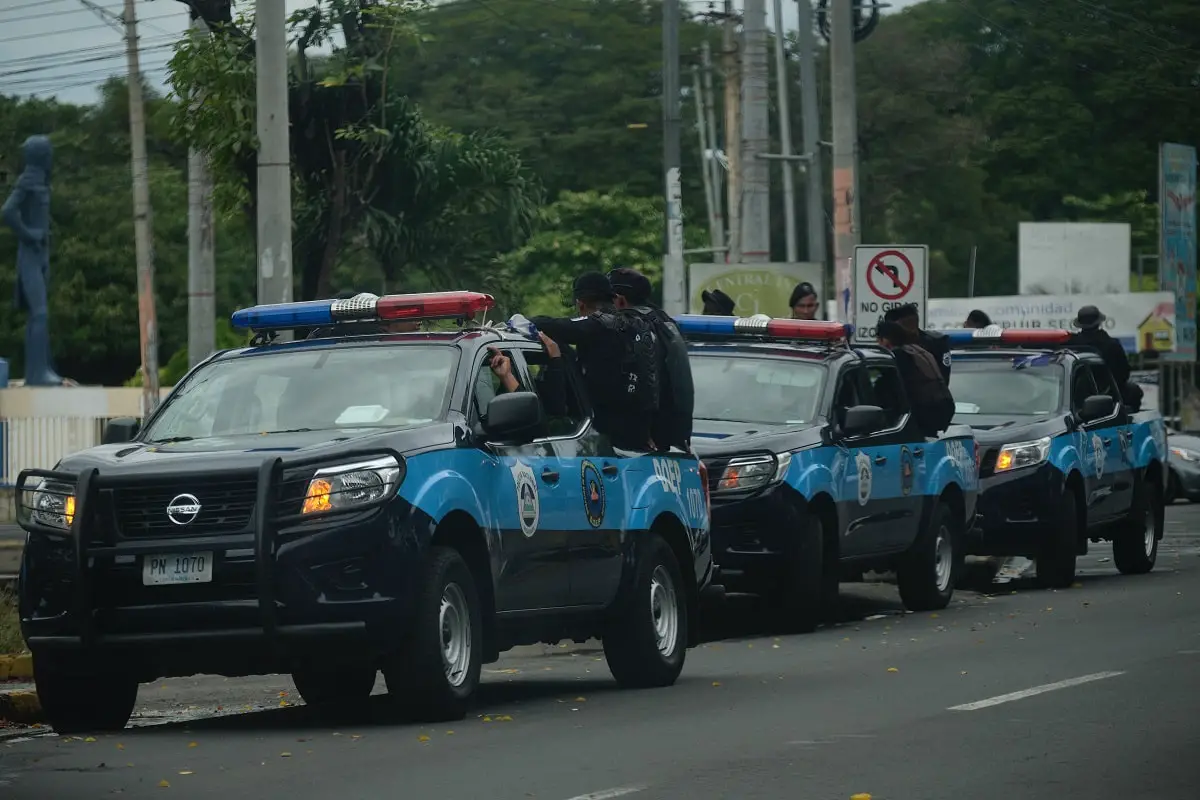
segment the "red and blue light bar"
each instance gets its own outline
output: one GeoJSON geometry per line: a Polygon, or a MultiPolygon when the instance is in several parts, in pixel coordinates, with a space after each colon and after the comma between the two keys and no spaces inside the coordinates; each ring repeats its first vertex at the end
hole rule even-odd
{"type": "Polygon", "coordinates": [[[1064,329],[1040,328],[1003,328],[996,324],[978,329],[954,329],[938,331],[949,339],[952,347],[977,346],[1050,347],[1067,345],[1072,333],[1064,329]]]}
{"type": "Polygon", "coordinates": [[[377,296],[369,293],[362,293],[351,298],[261,305],[235,311],[231,318],[232,327],[259,331],[335,325],[342,322],[390,322],[469,318],[495,306],[492,295],[466,291],[377,296]]]}
{"type": "Polygon", "coordinates": [[[675,316],[675,321],[683,336],[726,336],[730,337],[751,336],[802,341],[820,341],[827,342],[848,340],[853,332],[853,325],[827,321],[784,319],[776,319],[761,315],[749,317],[737,317],[710,315],[687,315],[675,316]]]}

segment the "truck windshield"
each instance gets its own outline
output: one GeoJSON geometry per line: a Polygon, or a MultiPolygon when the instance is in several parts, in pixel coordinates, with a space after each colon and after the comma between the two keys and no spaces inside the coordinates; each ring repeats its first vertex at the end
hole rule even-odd
{"type": "Polygon", "coordinates": [[[699,419],[767,424],[807,424],[817,416],[826,371],[823,365],[794,359],[715,355],[705,355],[693,353],[690,358],[695,388],[694,418],[699,419]]]}
{"type": "Polygon", "coordinates": [[[1054,413],[1060,408],[1065,374],[1064,367],[1053,357],[1022,357],[1015,358],[954,359],[949,387],[956,403],[956,415],[1034,416],[1054,413]]]}
{"type": "Polygon", "coordinates": [[[143,439],[156,442],[269,433],[396,427],[421,424],[443,418],[458,357],[456,348],[442,345],[405,345],[401,346],[371,346],[340,349],[279,350],[215,361],[197,371],[178,389],[147,428],[143,439]]]}

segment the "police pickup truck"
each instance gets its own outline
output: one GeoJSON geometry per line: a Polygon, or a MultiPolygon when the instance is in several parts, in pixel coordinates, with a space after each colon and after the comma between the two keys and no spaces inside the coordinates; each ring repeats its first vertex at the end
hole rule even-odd
{"type": "Polygon", "coordinates": [[[963,539],[974,513],[977,482],[975,443],[968,426],[953,426],[940,438],[927,439],[915,427],[895,359],[882,348],[851,349],[846,342],[851,326],[831,322],[684,315],[677,322],[687,339],[696,391],[694,448],[707,465],[712,501],[712,537],[719,582],[726,590],[768,595],[784,626],[796,632],[813,630],[836,597],[839,580],[871,570],[896,570],[902,602],[911,610],[938,610],[950,603],[964,558],[963,539]]]}
{"type": "Polygon", "coordinates": [[[508,355],[522,387],[532,387],[548,360],[540,342],[501,328],[464,323],[494,305],[488,294],[454,292],[292,303],[239,310],[232,324],[260,333],[306,327],[322,332],[303,341],[270,341],[216,354],[192,370],[140,427],[132,418],[109,422],[103,445],[66,457],[52,471],[26,470],[18,477],[19,523],[29,533],[18,594],[22,631],[33,653],[37,690],[50,722],[59,731],[121,729],[131,715],[140,682],[203,673],[233,676],[287,672],[308,704],[334,708],[366,701],[380,669],[405,715],[426,720],[463,718],[479,683],[482,666],[516,645],[602,637],[610,671],[624,687],[665,686],[677,680],[688,648],[697,645],[697,598],[711,578],[707,486],[695,456],[617,452],[595,429],[574,368],[568,363],[563,417],[552,418],[535,391],[505,391],[489,367],[493,348],[508,355]],[[427,319],[458,319],[446,332],[338,335],[342,322],[408,322],[427,319]]]}
{"type": "Polygon", "coordinates": [[[1114,562],[1123,574],[1147,573],[1153,569],[1163,532],[1167,453],[1166,430],[1157,408],[1130,413],[1108,368],[1096,352],[1067,350],[1070,332],[1056,329],[1004,329],[994,326],[985,329],[942,331],[951,340],[954,367],[950,386],[957,405],[955,422],[972,426],[981,449],[979,515],[969,543],[971,555],[1023,556],[1035,559],[1038,579],[1047,587],[1066,588],[1074,581],[1077,555],[1087,554],[1089,542],[1112,541],[1114,562]]]}

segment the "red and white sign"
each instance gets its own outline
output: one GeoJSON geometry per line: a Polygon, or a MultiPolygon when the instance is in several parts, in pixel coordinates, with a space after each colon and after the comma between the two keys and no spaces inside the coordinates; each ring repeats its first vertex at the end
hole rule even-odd
{"type": "Polygon", "coordinates": [[[912,303],[917,305],[923,325],[926,311],[928,292],[928,247],[924,245],[860,245],[855,248],[853,265],[854,279],[854,341],[861,343],[874,342],[876,338],[876,327],[883,314],[890,309],[912,303]]]}

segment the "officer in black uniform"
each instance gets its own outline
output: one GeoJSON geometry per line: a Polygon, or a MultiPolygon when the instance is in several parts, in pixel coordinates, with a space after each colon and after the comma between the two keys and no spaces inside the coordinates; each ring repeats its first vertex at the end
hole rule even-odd
{"type": "Polygon", "coordinates": [[[919,313],[917,305],[910,303],[888,310],[882,320],[897,323],[915,338],[915,343],[930,353],[937,362],[947,384],[949,384],[951,372],[951,347],[949,339],[940,332],[921,329],[919,325],[919,313]]]}
{"type": "Polygon", "coordinates": [[[648,278],[636,270],[629,268],[619,268],[611,271],[608,276],[615,296],[615,306],[619,309],[631,309],[647,318],[653,326],[656,337],[659,379],[659,406],[652,423],[652,438],[658,449],[667,450],[673,447],[689,452],[693,426],[694,398],[694,385],[686,342],[671,317],[651,303],[652,286],[648,278]]]}
{"type": "Polygon", "coordinates": [[[534,317],[530,320],[536,328],[560,344],[574,346],[594,413],[596,430],[609,436],[614,446],[622,449],[646,451],[651,449],[651,426],[652,408],[644,408],[657,399],[657,375],[652,355],[646,362],[651,374],[637,376],[638,387],[631,386],[631,376],[627,374],[628,354],[634,346],[630,340],[640,332],[653,347],[652,326],[635,313],[619,311],[613,307],[613,289],[608,277],[599,272],[589,272],[578,277],[574,283],[573,296],[579,317],[571,318],[534,317]]]}
{"type": "Polygon", "coordinates": [[[702,292],[703,307],[702,311],[703,315],[724,316],[734,316],[736,303],[729,295],[718,289],[702,292]]]}
{"type": "Polygon", "coordinates": [[[1131,370],[1124,347],[1102,327],[1107,318],[1095,305],[1086,305],[1081,307],[1071,325],[1080,330],[1071,336],[1069,344],[1073,347],[1081,347],[1091,349],[1099,353],[1112,375],[1122,395],[1123,400],[1132,412],[1139,410],[1144,393],[1138,384],[1129,382],[1131,370]]]}

